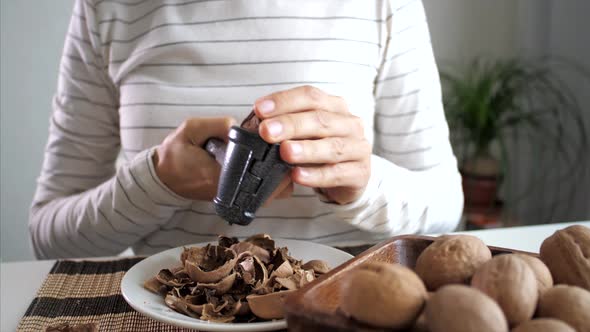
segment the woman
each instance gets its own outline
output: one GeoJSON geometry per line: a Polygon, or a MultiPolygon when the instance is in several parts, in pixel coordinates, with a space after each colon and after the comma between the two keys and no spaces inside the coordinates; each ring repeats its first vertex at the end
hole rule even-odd
{"type": "Polygon", "coordinates": [[[357,0],[291,1],[202,0],[169,2],[108,0],[77,0],[65,44],[44,163],[31,211],[30,234],[37,258],[113,255],[131,246],[137,254],[147,254],[185,244],[211,240],[219,234],[244,236],[263,231],[277,237],[304,239],[334,245],[372,243],[395,234],[452,231],[462,211],[462,191],[442,106],[440,87],[423,7],[420,0],[361,1],[357,0]],[[296,165],[291,174],[291,183],[277,198],[258,211],[256,220],[249,227],[229,226],[215,214],[211,204],[220,170],[218,165],[201,147],[208,137],[225,138],[232,123],[245,117],[253,107],[261,119],[260,134],[267,142],[281,142],[281,158],[296,165]]]}

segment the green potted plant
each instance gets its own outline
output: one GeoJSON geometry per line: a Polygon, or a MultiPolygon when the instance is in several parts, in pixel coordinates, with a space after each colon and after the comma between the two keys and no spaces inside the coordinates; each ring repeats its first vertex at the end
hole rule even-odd
{"type": "MultiPolygon", "coordinates": [[[[502,59],[494,60],[478,58],[460,70],[441,70],[445,110],[451,133],[451,140],[458,156],[462,175],[466,206],[493,206],[497,200],[498,189],[502,181],[510,181],[510,148],[516,144],[528,144],[535,148],[542,147],[542,151],[552,151],[556,157],[565,160],[569,168],[568,173],[572,176],[585,167],[584,162],[588,149],[586,130],[583,123],[583,112],[571,90],[562,79],[563,69],[574,69],[575,73],[590,77],[586,70],[566,62],[548,58],[538,59],[502,59]]],[[[545,179],[537,179],[532,183],[532,187],[545,179]]]]}

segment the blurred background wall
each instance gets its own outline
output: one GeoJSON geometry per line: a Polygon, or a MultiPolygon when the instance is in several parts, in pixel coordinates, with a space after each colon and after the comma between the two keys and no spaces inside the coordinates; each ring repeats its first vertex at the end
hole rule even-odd
{"type": "MultiPolygon", "coordinates": [[[[51,97],[55,90],[59,61],[73,0],[1,0],[0,5],[1,42],[0,141],[0,215],[1,237],[0,260],[5,261],[33,259],[27,232],[28,211],[41,165],[51,109],[51,97]]],[[[590,67],[590,45],[587,41],[590,22],[586,16],[590,11],[590,2],[583,0],[568,1],[532,0],[424,0],[429,19],[434,48],[439,66],[465,61],[475,56],[484,55],[503,57],[521,54],[530,55],[559,54],[576,59],[590,67]]],[[[572,181],[557,191],[547,188],[546,192],[533,194],[521,203],[517,210],[517,219],[525,224],[590,219],[590,177],[587,171],[586,176],[572,181]],[[567,200],[550,214],[542,208],[547,200],[554,199],[572,187],[577,193],[573,200],[567,200]]],[[[586,109],[590,110],[590,89],[588,82],[578,81],[572,75],[571,82],[577,87],[575,91],[586,109]]],[[[525,181],[534,159],[524,153],[518,167],[513,172],[525,181]]],[[[585,114],[586,127],[590,129],[590,111],[585,114]]]]}
{"type": "MultiPolygon", "coordinates": [[[[590,70],[590,44],[585,36],[590,29],[590,22],[587,16],[590,11],[590,2],[583,0],[568,1],[546,0],[493,1],[477,0],[424,0],[429,21],[433,45],[439,68],[468,62],[475,56],[507,57],[514,56],[536,57],[545,56],[561,56],[572,60],[590,70]]],[[[528,192],[512,206],[513,222],[521,224],[533,224],[590,219],[590,155],[590,151],[584,151],[580,157],[586,164],[585,171],[558,184],[554,181],[548,181],[528,192]]],[[[562,161],[550,159],[551,155],[538,155],[520,144],[514,144],[511,148],[511,156],[516,161],[509,171],[513,179],[510,185],[504,185],[500,192],[522,193],[529,186],[532,175],[541,167],[554,173],[567,169],[562,161]]],[[[590,80],[574,72],[565,72],[563,77],[584,110],[582,122],[588,134],[590,130],[590,80]]],[[[566,132],[578,124],[570,122],[565,128],[566,132]]]]}
{"type": "Polygon", "coordinates": [[[44,147],[47,139],[52,96],[56,88],[59,61],[74,0],[2,0],[0,4],[0,53],[1,72],[0,91],[0,214],[0,252],[2,261],[33,259],[28,236],[28,211],[35,188],[35,182],[41,168],[44,147]]]}

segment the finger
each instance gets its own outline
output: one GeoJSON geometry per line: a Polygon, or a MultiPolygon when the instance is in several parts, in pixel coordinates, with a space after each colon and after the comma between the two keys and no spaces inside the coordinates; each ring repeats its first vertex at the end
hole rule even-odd
{"type": "Polygon", "coordinates": [[[291,177],[294,182],[305,186],[317,188],[349,187],[352,188],[363,188],[367,185],[370,174],[370,166],[368,161],[353,161],[334,164],[330,164],[321,166],[301,167],[295,167],[292,171],[291,177]]]}
{"type": "Polygon", "coordinates": [[[215,137],[226,140],[227,142],[229,129],[236,124],[235,118],[227,117],[218,117],[214,118],[192,118],[185,121],[179,126],[178,131],[182,138],[196,146],[201,147],[208,138],[215,137]]]}
{"type": "Polygon", "coordinates": [[[308,140],[286,141],[281,144],[280,148],[281,158],[285,161],[292,164],[313,164],[336,163],[363,159],[371,154],[371,147],[368,141],[354,138],[344,137],[329,137],[324,139],[314,140],[308,140]]]}
{"type": "Polygon", "coordinates": [[[334,202],[340,204],[347,204],[352,202],[362,195],[364,188],[339,187],[332,188],[325,188],[320,191],[330,202],[334,202]]]}
{"type": "Polygon", "coordinates": [[[269,197],[264,204],[264,206],[268,206],[273,199],[276,199],[283,194],[284,191],[289,190],[289,186],[291,186],[291,190],[290,188],[291,193],[286,193],[284,194],[289,196],[292,192],[293,188],[292,187],[292,181],[290,177],[289,176],[285,176],[282,181],[281,181],[277,187],[269,197]]]}
{"type": "Polygon", "coordinates": [[[308,85],[277,92],[259,99],[255,102],[254,107],[256,113],[259,118],[263,119],[283,114],[300,112],[312,109],[319,109],[333,112],[348,113],[348,107],[343,98],[330,95],[317,88],[308,85]]]}
{"type": "Polygon", "coordinates": [[[176,193],[184,197],[197,200],[210,200],[215,196],[221,168],[205,151],[189,144],[183,143],[179,140],[174,141],[158,146],[153,158],[157,174],[159,178],[167,187],[172,189],[176,193]]]}
{"type": "Polygon", "coordinates": [[[292,181],[290,181],[288,185],[285,189],[281,191],[281,193],[276,196],[275,199],[284,199],[289,198],[292,196],[294,189],[294,185],[292,181]]]}
{"type": "Polygon", "coordinates": [[[330,112],[322,110],[314,110],[306,112],[285,114],[277,117],[265,120],[259,125],[259,133],[264,140],[270,143],[280,142],[286,140],[295,139],[324,138],[334,136],[357,136],[362,137],[364,134],[363,124],[361,119],[355,116],[348,114],[330,112]]]}
{"type": "Polygon", "coordinates": [[[205,186],[201,183],[194,184],[188,188],[187,192],[188,192],[187,198],[195,200],[202,200],[211,202],[216,197],[217,193],[217,181],[214,183],[212,183],[205,186]]]}

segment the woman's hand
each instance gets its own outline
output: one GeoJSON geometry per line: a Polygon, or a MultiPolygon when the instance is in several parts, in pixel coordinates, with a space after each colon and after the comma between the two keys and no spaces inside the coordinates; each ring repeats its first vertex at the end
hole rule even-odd
{"type": "MultiPolygon", "coordinates": [[[[232,117],[221,117],[219,118],[192,118],[185,121],[159,145],[153,157],[153,161],[158,177],[167,187],[180,196],[190,199],[212,201],[216,194],[221,167],[215,160],[203,147],[208,138],[216,137],[227,141],[229,129],[236,123],[232,117]]],[[[292,187],[287,177],[272,195],[267,202],[275,198],[289,197],[292,192],[292,187]]]]}
{"type": "Polygon", "coordinates": [[[205,141],[213,136],[227,141],[228,133],[231,126],[235,124],[235,120],[230,117],[221,117],[219,118],[192,118],[185,121],[159,145],[154,155],[153,160],[158,177],[166,186],[177,194],[183,197],[196,200],[206,200],[210,201],[215,197],[221,168],[215,160],[203,147],[205,141]]]}
{"type": "Polygon", "coordinates": [[[371,144],[365,139],[362,120],[349,112],[347,104],[342,98],[329,95],[318,89],[310,86],[302,86],[293,89],[277,92],[256,101],[255,110],[258,117],[263,120],[259,128],[259,132],[263,139],[270,143],[282,142],[280,151],[282,159],[297,166],[293,170],[291,176],[293,182],[318,189],[330,200],[340,204],[349,203],[360,197],[367,185],[370,175],[371,144]]]}

